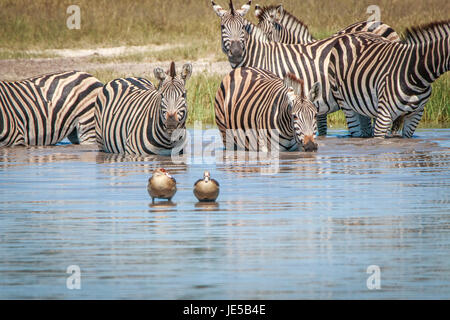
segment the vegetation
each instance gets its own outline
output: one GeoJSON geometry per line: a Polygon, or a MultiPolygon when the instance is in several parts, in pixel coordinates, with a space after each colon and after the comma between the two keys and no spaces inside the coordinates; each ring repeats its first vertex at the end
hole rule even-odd
{"type": "MultiPolygon", "coordinates": [[[[71,0],[0,0],[0,59],[22,59],[54,57],[43,50],[69,48],[73,49],[105,47],[155,45],[170,44],[172,48],[164,50],[151,50],[114,56],[95,56],[88,60],[94,64],[180,60],[188,60],[192,61],[212,56],[214,61],[225,60],[220,43],[219,19],[211,9],[210,0],[135,0],[131,1],[87,0],[77,0],[75,4],[81,8],[81,30],[69,30],[66,25],[68,6],[75,3],[71,0]]],[[[335,1],[331,0],[314,1],[282,0],[255,0],[252,2],[262,5],[283,3],[284,7],[298,17],[308,25],[312,34],[317,38],[323,38],[354,22],[367,19],[370,14],[366,12],[368,6],[375,4],[381,9],[381,19],[400,33],[408,27],[449,18],[450,2],[445,0],[404,0],[400,1],[348,0],[335,1]]],[[[213,106],[214,96],[221,77],[214,74],[196,74],[189,82],[190,120],[214,121],[213,106]]],[[[447,125],[450,121],[450,77],[447,73],[433,85],[433,95],[426,107],[421,125],[447,125]]],[[[99,69],[90,71],[104,81],[119,76],[132,76],[132,74],[119,74],[113,70],[99,69]]],[[[345,123],[342,113],[335,113],[328,118],[331,126],[339,126],[345,123]]],[[[253,7],[246,18],[255,22],[253,7]]],[[[228,0],[217,0],[224,8],[228,7],[228,0]]],[[[236,7],[241,5],[247,0],[234,0],[236,7]]]]}

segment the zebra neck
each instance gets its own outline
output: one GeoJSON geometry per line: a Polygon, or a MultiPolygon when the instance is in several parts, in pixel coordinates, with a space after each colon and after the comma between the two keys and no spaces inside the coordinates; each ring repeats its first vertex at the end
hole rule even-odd
{"type": "Polygon", "coordinates": [[[249,35],[249,37],[254,39],[258,41],[265,42],[270,42],[269,40],[263,31],[258,26],[247,20],[245,20],[246,24],[245,25],[245,29],[246,31],[249,35]]]}
{"type": "Polygon", "coordinates": [[[285,43],[292,43],[290,44],[298,43],[305,44],[313,42],[316,40],[310,33],[307,26],[300,21],[295,17],[290,14],[285,12],[283,16],[280,21],[280,25],[283,26],[283,31],[281,37],[280,42],[285,43]]]}
{"type": "Polygon", "coordinates": [[[447,45],[449,40],[441,39],[433,42],[412,45],[412,51],[410,57],[410,63],[411,69],[421,79],[421,83],[425,86],[428,86],[441,76],[445,72],[449,71],[450,59],[450,52],[447,45]]]}

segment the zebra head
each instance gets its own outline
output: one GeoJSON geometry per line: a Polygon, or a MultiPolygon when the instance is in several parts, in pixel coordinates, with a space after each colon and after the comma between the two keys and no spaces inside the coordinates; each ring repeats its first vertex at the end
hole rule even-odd
{"type": "Polygon", "coordinates": [[[290,103],[290,108],[289,108],[291,116],[293,129],[295,138],[300,150],[309,151],[317,151],[318,145],[314,140],[317,130],[317,123],[316,119],[317,113],[317,108],[313,103],[317,100],[320,94],[320,83],[316,82],[312,87],[307,98],[305,95],[303,81],[289,72],[284,80],[284,84],[289,88],[287,93],[290,103]]]}
{"type": "Polygon", "coordinates": [[[255,15],[258,19],[258,23],[257,27],[265,34],[268,40],[272,41],[281,42],[281,35],[283,28],[280,23],[283,16],[284,12],[283,6],[281,4],[276,6],[260,7],[259,5],[255,5],[255,15]]]}
{"type": "Polygon", "coordinates": [[[212,0],[211,1],[213,9],[221,19],[222,50],[227,56],[232,67],[235,68],[239,66],[244,60],[248,35],[246,28],[247,23],[245,19],[243,18],[250,9],[251,0],[249,0],[247,4],[243,5],[240,9],[235,10],[231,0],[229,5],[230,9],[229,11],[225,10],[212,0]]]}
{"type": "Polygon", "coordinates": [[[187,104],[185,84],[187,80],[191,75],[192,71],[192,65],[189,63],[183,65],[181,73],[177,76],[174,62],[172,62],[168,71],[166,72],[161,68],[154,68],[154,76],[160,81],[157,89],[160,95],[160,118],[164,131],[171,135],[177,129],[185,128],[185,123],[187,116],[187,104]]]}

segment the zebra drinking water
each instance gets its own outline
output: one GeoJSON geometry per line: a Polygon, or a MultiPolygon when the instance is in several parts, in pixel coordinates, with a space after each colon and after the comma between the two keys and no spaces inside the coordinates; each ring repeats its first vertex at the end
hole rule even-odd
{"type": "Polygon", "coordinates": [[[216,123],[221,133],[224,145],[228,147],[232,147],[253,151],[262,151],[271,147],[273,143],[277,143],[279,150],[292,150],[317,151],[317,144],[314,140],[317,129],[315,118],[318,111],[312,103],[320,96],[320,83],[315,83],[306,97],[303,85],[303,81],[289,73],[284,80],[272,73],[261,69],[247,67],[235,69],[223,79],[216,94],[215,107],[216,123]]]}
{"type": "Polygon", "coordinates": [[[97,141],[101,149],[106,152],[139,155],[151,154],[170,155],[173,149],[182,146],[185,141],[185,124],[188,112],[185,85],[192,72],[192,64],[183,65],[181,73],[177,75],[174,62],[172,62],[168,71],[164,72],[160,67],[154,70],[155,77],[160,81],[156,89],[151,82],[142,78],[130,78],[113,80],[104,86],[98,97],[95,109],[97,141]]]}
{"type": "MultiPolygon", "coordinates": [[[[272,72],[281,77],[290,72],[303,80],[307,92],[315,82],[319,82],[321,86],[321,95],[315,104],[318,110],[318,115],[324,115],[339,110],[339,106],[332,94],[328,78],[329,62],[329,54],[341,35],[337,35],[323,40],[319,40],[308,44],[287,44],[276,42],[270,42],[262,30],[250,22],[243,18],[250,8],[251,0],[240,9],[235,9],[231,0],[229,11],[223,9],[213,1],[211,1],[215,12],[221,19],[222,50],[227,56],[232,68],[243,67],[252,67],[264,69],[272,72]]],[[[358,113],[346,112],[346,118],[351,136],[362,136],[366,134],[362,129],[358,113]]],[[[370,36],[378,37],[376,34],[366,33],[370,36]]]]}
{"type": "MultiPolygon", "coordinates": [[[[267,37],[272,41],[290,44],[306,44],[315,42],[316,40],[309,31],[308,26],[301,21],[289,12],[285,10],[281,4],[262,7],[255,5],[255,15],[258,20],[257,27],[262,30],[267,37]]],[[[370,32],[381,36],[391,41],[400,41],[398,34],[389,26],[379,21],[362,21],[353,24],[335,34],[337,35],[356,32],[370,32]]],[[[362,136],[368,136],[372,135],[372,127],[371,118],[361,115],[358,116],[356,125],[361,125],[362,136]]],[[[325,135],[327,131],[327,114],[318,115],[318,131],[319,135],[325,135]]],[[[356,124],[352,122],[347,125],[352,127],[356,124]]]]}
{"type": "Polygon", "coordinates": [[[21,145],[32,146],[54,145],[67,137],[73,143],[95,143],[95,128],[94,111],[95,99],[103,84],[91,75],[84,72],[71,71],[48,74],[19,81],[12,82],[0,81],[0,147],[21,145]]]}

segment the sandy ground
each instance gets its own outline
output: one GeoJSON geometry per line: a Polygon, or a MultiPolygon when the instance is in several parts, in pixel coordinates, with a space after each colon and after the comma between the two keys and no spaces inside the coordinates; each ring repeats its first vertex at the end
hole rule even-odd
{"type": "MultiPolygon", "coordinates": [[[[122,47],[71,50],[67,49],[59,50],[46,50],[41,52],[57,56],[53,58],[19,59],[4,60],[0,60],[0,68],[1,80],[8,80],[10,81],[24,79],[29,77],[47,73],[70,70],[74,70],[91,72],[104,70],[113,71],[123,74],[148,77],[153,74],[153,69],[158,66],[167,68],[171,61],[153,62],[134,62],[112,63],[93,63],[91,57],[110,57],[125,54],[129,54],[150,51],[159,51],[168,49],[175,46],[162,45],[160,46],[122,47]]],[[[214,56],[208,56],[195,61],[190,61],[193,65],[193,74],[205,72],[209,74],[225,74],[232,70],[227,61],[216,62],[214,56]]],[[[178,68],[187,61],[176,61],[178,68]]]]}

